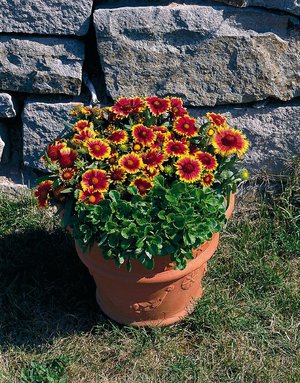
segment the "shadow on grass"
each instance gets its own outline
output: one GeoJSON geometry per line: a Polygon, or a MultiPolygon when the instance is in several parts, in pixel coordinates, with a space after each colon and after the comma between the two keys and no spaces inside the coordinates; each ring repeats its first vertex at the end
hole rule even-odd
{"type": "Polygon", "coordinates": [[[71,239],[62,230],[58,229],[52,232],[44,230],[33,230],[14,233],[0,238],[0,343],[3,348],[9,348],[10,345],[30,347],[49,343],[53,338],[83,331],[90,331],[96,323],[106,321],[105,316],[101,314],[95,299],[95,288],[94,283],[88,271],[78,258],[71,239]]]}

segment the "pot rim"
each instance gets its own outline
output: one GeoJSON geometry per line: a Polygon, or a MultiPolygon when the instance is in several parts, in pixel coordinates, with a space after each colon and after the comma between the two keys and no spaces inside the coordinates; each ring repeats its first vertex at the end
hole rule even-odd
{"type": "MultiPolygon", "coordinates": [[[[215,233],[210,241],[208,241],[195,250],[196,254],[195,258],[189,261],[188,262],[186,268],[182,270],[176,270],[172,269],[163,271],[150,270],[149,277],[137,272],[128,272],[123,268],[122,270],[117,267],[113,261],[101,259],[102,260],[101,264],[93,257],[92,253],[88,257],[80,251],[79,255],[84,264],[91,270],[93,269],[97,270],[97,274],[103,274],[107,278],[115,279],[122,275],[122,279],[134,280],[138,283],[144,284],[147,283],[159,283],[172,281],[181,278],[199,268],[211,258],[217,248],[219,240],[219,233],[215,233]],[[196,253],[200,252],[200,254],[196,253]]],[[[102,257],[102,253],[98,255],[102,257]]]]}

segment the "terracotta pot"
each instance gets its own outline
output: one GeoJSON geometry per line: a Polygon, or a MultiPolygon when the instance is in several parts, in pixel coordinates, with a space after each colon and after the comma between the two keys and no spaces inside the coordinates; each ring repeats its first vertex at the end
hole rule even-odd
{"type": "MultiPolygon", "coordinates": [[[[132,271],[128,273],[125,267],[118,269],[113,260],[104,260],[101,253],[101,249],[95,244],[91,251],[83,254],[80,248],[76,246],[79,257],[88,268],[95,281],[97,288],[96,297],[99,305],[104,313],[119,323],[140,326],[164,326],[179,321],[192,312],[197,300],[202,297],[202,287],[201,282],[207,270],[207,262],[212,256],[217,248],[219,240],[219,233],[215,233],[209,242],[207,242],[193,251],[194,259],[188,262],[187,267],[183,270],[174,270],[169,257],[155,257],[155,270],[148,270],[136,261],[132,261],[132,271]]],[[[229,219],[234,207],[234,196],[232,196],[226,214],[229,219]]]]}

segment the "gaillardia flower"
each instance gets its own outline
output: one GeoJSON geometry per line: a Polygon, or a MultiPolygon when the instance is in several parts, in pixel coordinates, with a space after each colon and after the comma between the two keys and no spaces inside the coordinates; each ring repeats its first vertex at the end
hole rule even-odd
{"type": "Polygon", "coordinates": [[[79,142],[87,139],[94,138],[96,137],[96,135],[95,131],[89,128],[86,128],[82,130],[81,129],[80,133],[74,134],[73,139],[75,143],[81,143],[79,142]]]}
{"type": "Polygon", "coordinates": [[[77,170],[73,168],[65,168],[61,170],[60,175],[60,179],[63,181],[67,182],[73,179],[77,172],[77,170]]]}
{"type": "Polygon", "coordinates": [[[132,146],[132,150],[135,152],[139,152],[142,151],[142,150],[144,146],[142,143],[138,142],[133,142],[132,146]]]}
{"type": "Polygon", "coordinates": [[[209,119],[215,126],[220,127],[224,126],[226,123],[227,119],[220,114],[210,113],[208,113],[206,114],[209,119]]]}
{"type": "Polygon", "coordinates": [[[141,155],[142,156],[143,162],[146,166],[146,167],[151,169],[157,167],[161,167],[163,162],[166,160],[166,157],[162,152],[155,149],[150,149],[141,155]]]}
{"type": "Polygon", "coordinates": [[[143,162],[141,157],[135,153],[133,151],[132,153],[123,155],[119,160],[119,165],[129,173],[133,174],[138,172],[141,168],[143,166],[143,162]]]}
{"type": "Polygon", "coordinates": [[[86,146],[91,157],[98,160],[104,159],[108,157],[109,157],[110,153],[111,153],[111,149],[107,142],[103,140],[95,138],[96,139],[90,139],[86,141],[84,145],[86,146]]]}
{"type": "Polygon", "coordinates": [[[128,140],[128,135],[126,131],[119,129],[118,129],[113,132],[112,132],[108,138],[109,141],[114,143],[115,144],[123,144],[127,142],[128,140]]]}
{"type": "Polygon", "coordinates": [[[130,98],[129,98],[124,97],[119,99],[115,105],[111,108],[113,112],[115,112],[118,116],[127,117],[128,117],[130,113],[138,113],[142,111],[145,107],[144,103],[140,97],[130,98]]]}
{"type": "Polygon", "coordinates": [[[209,187],[213,184],[214,180],[214,176],[213,174],[209,172],[209,173],[204,174],[201,178],[200,180],[201,184],[205,187],[209,187]]]}
{"type": "Polygon", "coordinates": [[[200,162],[194,158],[189,156],[183,156],[185,157],[181,157],[175,164],[176,169],[177,168],[176,174],[178,174],[180,179],[180,180],[191,183],[200,180],[201,176],[202,166],[200,162]]]}
{"type": "Polygon", "coordinates": [[[245,153],[248,148],[249,144],[244,134],[238,130],[233,129],[228,127],[229,128],[220,129],[212,139],[212,144],[216,152],[223,156],[228,156],[236,153],[239,157],[245,153]]]}
{"type": "Polygon", "coordinates": [[[218,165],[216,158],[209,153],[199,151],[194,154],[195,158],[199,160],[202,164],[204,168],[210,171],[212,171],[216,169],[218,165]]]}
{"type": "Polygon", "coordinates": [[[134,138],[136,141],[141,143],[144,145],[149,145],[154,142],[155,138],[155,134],[152,129],[146,127],[146,126],[139,124],[138,125],[134,125],[132,128],[132,134],[134,138]]]}
{"type": "Polygon", "coordinates": [[[39,184],[34,193],[34,196],[37,198],[38,202],[38,206],[44,208],[48,207],[50,195],[49,195],[53,182],[54,181],[48,180],[44,181],[43,181],[39,184]]]}
{"type": "Polygon", "coordinates": [[[138,189],[139,194],[144,197],[147,193],[153,186],[153,182],[150,179],[142,177],[138,177],[130,184],[136,186],[138,189]]]}
{"type": "Polygon", "coordinates": [[[73,129],[75,131],[81,132],[83,130],[87,128],[93,128],[93,123],[88,121],[89,120],[80,120],[78,121],[74,124],[73,129]]]}
{"type": "Polygon", "coordinates": [[[188,154],[188,145],[180,141],[174,140],[176,141],[169,141],[164,144],[164,151],[167,155],[172,157],[181,156],[188,154]]]}
{"type": "Polygon", "coordinates": [[[109,186],[109,181],[107,173],[103,170],[97,169],[90,169],[92,170],[87,170],[82,176],[81,186],[83,190],[87,190],[87,189],[100,191],[103,192],[107,191],[109,186]]]}
{"type": "Polygon", "coordinates": [[[83,202],[86,204],[90,204],[94,205],[99,203],[99,201],[104,199],[104,197],[102,193],[100,191],[91,189],[87,189],[85,190],[81,190],[79,191],[78,202],[83,202]]]}
{"type": "Polygon", "coordinates": [[[196,120],[188,116],[184,116],[182,117],[178,117],[175,122],[174,127],[173,129],[180,135],[187,137],[193,137],[197,135],[198,131],[198,130],[195,124],[196,124],[196,120]]]}
{"type": "Polygon", "coordinates": [[[170,105],[169,109],[175,118],[183,116],[187,114],[187,111],[183,106],[182,100],[180,98],[176,98],[172,97],[171,99],[170,97],[170,105]]]}
{"type": "Polygon", "coordinates": [[[82,108],[81,109],[81,113],[87,116],[91,115],[93,113],[93,109],[91,107],[87,106],[82,108]]]}
{"type": "Polygon", "coordinates": [[[147,167],[143,169],[143,174],[147,177],[145,178],[149,178],[151,179],[155,177],[155,176],[159,174],[159,170],[156,168],[149,168],[147,167]]]}
{"type": "Polygon", "coordinates": [[[49,159],[54,162],[58,161],[59,157],[60,150],[68,145],[66,143],[65,141],[58,140],[53,143],[47,145],[47,147],[46,152],[49,159]]]}
{"type": "Polygon", "coordinates": [[[111,182],[115,184],[121,184],[126,180],[127,174],[125,170],[121,167],[117,166],[112,166],[109,171],[108,174],[108,176],[111,182]]]}
{"type": "Polygon", "coordinates": [[[67,147],[63,147],[59,152],[59,163],[62,168],[69,168],[73,166],[77,158],[77,153],[74,149],[67,147]]]}
{"type": "Polygon", "coordinates": [[[148,105],[152,113],[157,116],[162,114],[166,112],[168,109],[170,105],[170,100],[168,99],[162,99],[155,96],[154,97],[150,97],[146,98],[147,105],[148,105]]]}
{"type": "Polygon", "coordinates": [[[107,160],[107,161],[110,165],[114,165],[117,164],[118,160],[118,158],[119,156],[117,151],[112,151],[111,149],[111,152],[110,156],[107,160]]]}
{"type": "Polygon", "coordinates": [[[171,133],[167,131],[165,132],[160,131],[156,131],[155,134],[155,141],[150,145],[152,149],[153,148],[160,149],[163,145],[166,142],[171,139],[171,133]]]}

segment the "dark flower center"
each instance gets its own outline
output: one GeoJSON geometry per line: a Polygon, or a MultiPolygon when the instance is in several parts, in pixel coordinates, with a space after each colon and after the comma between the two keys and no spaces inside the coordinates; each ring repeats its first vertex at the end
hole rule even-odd
{"type": "Polygon", "coordinates": [[[236,137],[234,135],[228,134],[226,136],[221,139],[222,144],[225,146],[231,146],[236,144],[236,137]]]}
{"type": "Polygon", "coordinates": [[[195,169],[194,165],[190,163],[186,163],[188,164],[184,164],[182,167],[183,171],[186,173],[192,173],[195,169]]]}

